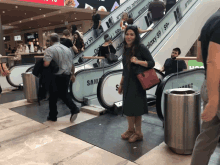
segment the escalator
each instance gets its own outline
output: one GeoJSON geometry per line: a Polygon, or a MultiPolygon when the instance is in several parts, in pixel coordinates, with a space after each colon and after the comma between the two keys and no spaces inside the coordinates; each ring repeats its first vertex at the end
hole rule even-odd
{"type": "MultiPolygon", "coordinates": [[[[78,64],[78,61],[80,57],[89,57],[96,56],[98,52],[99,48],[104,42],[104,35],[107,34],[110,36],[111,36],[112,40],[114,40],[120,35],[121,35],[120,23],[121,19],[118,19],[114,24],[105,31],[92,43],[88,46],[86,48],[84,52],[82,52],[75,57],[74,56],[73,63],[74,63],[76,67],[82,64],[78,64]]],[[[148,7],[150,3],[153,0],[142,0],[141,2],[136,5],[128,12],[131,17],[132,15],[133,20],[137,20],[140,16],[141,15],[146,12],[147,9],[148,11],[148,7]]],[[[147,27],[146,25],[141,28],[146,29],[147,27]]],[[[115,43],[116,47],[120,46],[119,44],[115,43]]],[[[86,42],[88,41],[84,40],[85,43],[88,43],[86,42]]],[[[141,26],[141,22],[140,25],[138,26],[141,26]]]]}
{"type": "MultiPolygon", "coordinates": [[[[149,4],[152,0],[136,0],[138,1],[129,0],[121,5],[120,7],[115,10],[109,15],[105,17],[102,21],[102,24],[104,31],[97,39],[93,42],[94,39],[92,39],[93,31],[91,31],[87,32],[84,36],[84,38],[88,38],[84,40],[86,45],[87,45],[85,51],[77,56],[78,57],[74,57],[74,62],[72,63],[77,63],[79,58],[80,57],[84,56],[89,57],[97,55],[98,49],[97,49],[104,41],[103,37],[106,33],[110,34],[113,39],[118,37],[121,34],[120,25],[121,14],[125,11],[129,13],[134,19],[138,19],[140,14],[144,15],[143,14],[146,9],[147,9],[149,4]],[[111,27],[110,24],[109,19],[110,21],[111,19],[111,27]],[[86,40],[91,40],[91,42],[86,40]],[[89,38],[87,37],[90,36],[89,38]]],[[[30,65],[32,66],[27,65],[23,66],[24,65],[16,66],[12,67],[10,70],[12,74],[7,77],[9,84],[15,87],[19,87],[22,82],[21,74],[25,72],[22,71],[31,71],[33,68],[34,64],[30,65]],[[19,78],[14,81],[14,75],[18,75],[19,78]]],[[[75,66],[77,71],[88,68],[93,68],[93,64],[96,63],[95,60],[88,60],[80,64],[76,64],[75,66]]],[[[112,45],[119,48],[121,45],[116,42],[112,45]]],[[[142,29],[146,29],[147,27],[144,23],[141,27],[142,29]]],[[[121,43],[121,41],[118,42],[121,43]]]]}
{"type": "MultiPolygon", "coordinates": [[[[162,66],[165,60],[170,57],[171,52],[174,47],[180,47],[183,53],[181,54],[186,54],[193,44],[198,37],[200,31],[204,23],[218,8],[220,2],[212,2],[195,0],[179,0],[173,8],[153,27],[155,29],[151,32],[146,34],[142,37],[142,42],[149,50],[154,58],[155,62],[160,64],[162,66]],[[194,35],[188,35],[188,33],[182,34],[179,30],[183,26],[188,25],[188,29],[193,26],[195,32],[194,31],[194,35]],[[194,22],[198,22],[198,14],[201,19],[200,24],[192,25],[187,21],[190,20],[192,24],[191,18],[195,18],[194,22]],[[186,39],[183,45],[183,40],[180,38],[173,41],[174,38],[179,36],[183,34],[186,39]],[[162,52],[166,50],[170,53],[165,54],[162,52]],[[210,8],[206,9],[207,4],[210,8]],[[202,13],[202,11],[206,11],[206,13],[202,13]],[[203,16],[207,19],[203,20],[203,16]],[[173,44],[174,46],[169,46],[173,44]]],[[[97,99],[97,95],[99,97],[98,100],[102,106],[104,102],[109,108],[112,107],[115,102],[119,102],[121,100],[121,96],[117,96],[117,93],[109,98],[111,100],[107,101],[103,98],[105,92],[101,89],[109,88],[115,91],[117,87],[115,86],[120,82],[122,70],[122,66],[121,57],[119,62],[104,68],[104,73],[103,72],[102,68],[92,69],[88,69],[82,70],[76,73],[76,82],[73,84],[71,84],[71,93],[75,101],[82,103],[89,99],[97,99]],[[116,82],[114,84],[104,81],[102,75],[105,73],[109,76],[116,82]],[[111,73],[115,75],[111,77],[111,73]],[[97,89],[98,85],[101,88],[97,89]],[[118,72],[115,70],[119,68],[118,72]]],[[[155,96],[155,93],[152,94],[155,96]]]]}

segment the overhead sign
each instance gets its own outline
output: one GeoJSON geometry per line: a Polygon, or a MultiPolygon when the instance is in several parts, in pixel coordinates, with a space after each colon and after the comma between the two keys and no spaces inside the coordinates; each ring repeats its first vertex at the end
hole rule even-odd
{"type": "Polygon", "coordinates": [[[22,1],[31,2],[44,4],[55,5],[60,6],[64,6],[64,0],[19,0],[22,1]]]}

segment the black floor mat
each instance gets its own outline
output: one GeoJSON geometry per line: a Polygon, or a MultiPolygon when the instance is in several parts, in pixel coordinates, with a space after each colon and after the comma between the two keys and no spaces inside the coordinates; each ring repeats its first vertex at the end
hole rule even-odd
{"type": "MultiPolygon", "coordinates": [[[[19,107],[11,109],[13,111],[18,113],[22,115],[30,118],[36,121],[43,123],[43,122],[47,121],[47,117],[49,113],[49,101],[41,101],[41,106],[38,105],[38,103],[34,103],[32,104],[19,107]]],[[[58,116],[56,117],[62,117],[70,114],[70,111],[68,107],[60,100],[57,104],[58,116]]],[[[78,106],[79,108],[79,104],[75,104],[78,106]]]]}
{"type": "Polygon", "coordinates": [[[143,122],[158,126],[163,127],[163,123],[159,118],[157,114],[156,107],[148,106],[148,114],[146,114],[142,115],[142,118],[143,122]]]}
{"type": "Polygon", "coordinates": [[[105,115],[86,121],[77,125],[72,126],[62,130],[61,131],[68,134],[101,148],[131,161],[135,161],[136,160],[152,149],[157,146],[164,141],[164,132],[163,128],[158,126],[142,122],[142,131],[144,136],[144,140],[139,142],[131,143],[125,140],[121,140],[121,134],[127,130],[127,121],[125,117],[117,116],[110,114],[105,114],[105,115]]]}
{"type": "Polygon", "coordinates": [[[8,103],[11,102],[25,99],[24,93],[22,89],[22,91],[18,90],[19,91],[14,91],[1,94],[0,100],[0,104],[8,103]]]}

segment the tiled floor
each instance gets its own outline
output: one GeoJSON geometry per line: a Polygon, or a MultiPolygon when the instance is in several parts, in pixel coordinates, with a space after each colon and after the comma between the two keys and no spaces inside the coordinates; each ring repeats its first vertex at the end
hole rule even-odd
{"type": "MultiPolygon", "coordinates": [[[[70,113],[66,106],[59,102],[58,107],[59,117],[57,122],[52,122],[46,121],[48,110],[48,102],[43,102],[41,106],[37,104],[29,104],[24,99],[20,91],[4,93],[0,99],[0,165],[138,165],[190,165],[191,155],[178,155],[172,152],[164,142],[162,123],[154,114],[144,115],[142,125],[144,137],[144,141],[131,144],[120,139],[120,134],[126,129],[127,123],[126,118],[124,117],[107,114],[98,117],[84,112],[80,112],[77,119],[72,123],[69,122],[70,113]]],[[[209,165],[220,165],[220,143],[211,158],[209,165]]]]}

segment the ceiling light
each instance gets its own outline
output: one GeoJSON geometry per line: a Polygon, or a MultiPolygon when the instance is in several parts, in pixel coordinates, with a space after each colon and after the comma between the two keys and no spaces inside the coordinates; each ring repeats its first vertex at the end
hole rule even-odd
{"type": "Polygon", "coordinates": [[[46,17],[46,15],[43,16],[46,17]]]}
{"type": "Polygon", "coordinates": [[[2,12],[5,13],[5,11],[2,12]]]}
{"type": "Polygon", "coordinates": [[[49,24],[51,24],[50,22],[49,24]]]}
{"type": "Polygon", "coordinates": [[[30,26],[29,28],[31,28],[30,26]]]}
{"type": "Polygon", "coordinates": [[[26,16],[26,13],[25,14],[26,16]]]}
{"type": "Polygon", "coordinates": [[[40,8],[39,10],[41,10],[40,8]]]}
{"type": "Polygon", "coordinates": [[[11,25],[10,23],[9,26],[11,25]]]}
{"type": "Polygon", "coordinates": [[[33,18],[30,19],[33,20],[33,18]]]}
{"type": "Polygon", "coordinates": [[[18,8],[18,6],[15,6],[15,8],[18,8]]]}
{"type": "Polygon", "coordinates": [[[21,20],[20,23],[22,22],[21,20]]]}
{"type": "Polygon", "coordinates": [[[77,19],[76,17],[75,19],[77,19]]]}

